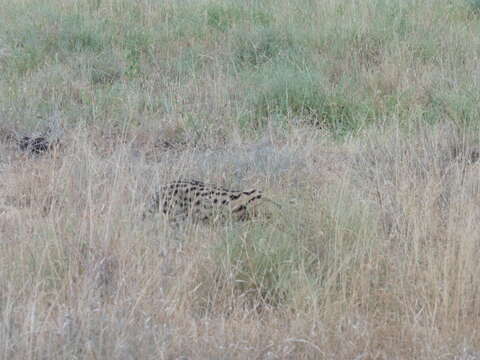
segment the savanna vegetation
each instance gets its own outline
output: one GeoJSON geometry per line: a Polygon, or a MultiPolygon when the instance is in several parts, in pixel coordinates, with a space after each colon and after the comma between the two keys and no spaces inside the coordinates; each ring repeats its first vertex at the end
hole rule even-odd
{"type": "Polygon", "coordinates": [[[480,233],[479,120],[480,106],[480,1],[468,0],[367,0],[363,1],[265,0],[85,0],[0,0],[0,359],[480,359],[480,233]],[[182,177],[198,179],[231,188],[261,188],[283,208],[264,205],[258,217],[248,222],[207,225],[187,223],[180,229],[171,228],[161,216],[141,220],[145,203],[159,184],[182,177]],[[40,156],[20,150],[15,138],[48,130],[60,139],[60,145],[40,156]]]}

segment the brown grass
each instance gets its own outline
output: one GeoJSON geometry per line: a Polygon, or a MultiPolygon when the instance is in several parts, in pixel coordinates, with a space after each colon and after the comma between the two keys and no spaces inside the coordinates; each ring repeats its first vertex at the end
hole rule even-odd
{"type": "MultiPolygon", "coordinates": [[[[477,242],[479,209],[478,165],[462,158],[451,147],[462,143],[449,126],[441,126],[408,138],[393,132],[369,134],[362,142],[352,141],[343,145],[313,142],[306,134],[276,148],[276,154],[287,154],[304,164],[301,172],[290,162],[280,177],[265,177],[254,169],[245,176],[271,192],[270,196],[284,203],[283,212],[271,218],[261,218],[250,224],[231,224],[224,227],[188,226],[177,234],[158,218],[143,222],[139,214],[149,190],[151,175],[146,179],[145,174],[156,174],[158,184],[166,173],[165,164],[145,161],[146,148],[119,145],[106,157],[94,148],[92,139],[82,130],[59,154],[10,160],[0,175],[2,207],[0,212],[1,316],[0,341],[4,358],[203,358],[439,358],[445,356],[466,359],[475,358],[478,336],[476,330],[479,318],[477,242]],[[299,251],[299,257],[285,257],[284,251],[299,251]],[[295,151],[298,145],[305,149],[301,156],[295,151]]],[[[168,174],[192,174],[198,163],[183,155],[175,155],[181,160],[168,168],[168,174]]],[[[267,155],[264,166],[274,168],[278,159],[267,155]]],[[[248,162],[248,151],[236,156],[248,162]]]]}
{"type": "Polygon", "coordinates": [[[464,0],[386,1],[245,1],[209,0],[181,1],[119,0],[59,1],[0,1],[0,316],[0,359],[480,359],[479,247],[479,71],[478,2],[464,0]],[[142,221],[146,201],[159,185],[181,177],[195,179],[236,189],[260,188],[283,209],[265,204],[255,221],[211,226],[188,224],[176,231],[159,216],[142,221]],[[50,127],[58,131],[62,145],[43,157],[19,151],[15,137],[43,132],[50,127]]]}

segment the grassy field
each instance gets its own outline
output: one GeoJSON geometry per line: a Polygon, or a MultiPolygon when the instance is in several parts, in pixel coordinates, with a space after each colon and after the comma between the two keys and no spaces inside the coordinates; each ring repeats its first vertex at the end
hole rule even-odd
{"type": "Polygon", "coordinates": [[[0,321],[0,359],[446,359],[471,360],[480,358],[480,147],[480,1],[470,0],[369,0],[361,1],[217,0],[44,0],[0,0],[0,321]],[[255,221],[212,226],[188,224],[178,231],[168,226],[161,216],[142,220],[144,205],[159,184],[181,177],[193,178],[233,188],[260,188],[282,206],[281,210],[266,204],[255,221]],[[61,140],[61,147],[41,157],[21,153],[10,134],[33,134],[51,127],[61,140]]]}

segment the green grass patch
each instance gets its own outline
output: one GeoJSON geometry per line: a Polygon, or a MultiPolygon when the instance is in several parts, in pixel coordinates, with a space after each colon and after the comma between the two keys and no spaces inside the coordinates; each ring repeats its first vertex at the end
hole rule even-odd
{"type": "Polygon", "coordinates": [[[261,65],[273,59],[281,54],[285,55],[289,52],[293,52],[293,47],[294,43],[289,34],[274,27],[265,27],[257,27],[254,31],[248,32],[240,31],[236,34],[234,42],[234,50],[233,52],[234,62],[240,66],[249,67],[261,65]]]}
{"type": "MultiPolygon", "coordinates": [[[[376,228],[372,214],[361,202],[353,203],[355,196],[336,188],[334,194],[339,196],[331,199],[321,199],[320,205],[307,202],[298,209],[290,208],[280,217],[267,223],[255,223],[248,225],[234,225],[235,229],[226,229],[224,239],[213,247],[213,257],[216,261],[219,277],[239,295],[250,297],[253,302],[259,301],[274,306],[300,301],[299,294],[307,296],[304,302],[313,301],[324,302],[329,295],[335,298],[346,291],[342,284],[348,283],[348,292],[354,288],[356,279],[363,262],[368,260],[375,240],[376,228]],[[285,222],[283,216],[290,221],[285,222]]],[[[371,285],[375,284],[374,278],[371,285]]]]}
{"type": "MultiPolygon", "coordinates": [[[[121,63],[115,57],[111,52],[106,52],[98,54],[94,57],[90,57],[87,63],[87,69],[88,75],[90,82],[94,85],[111,85],[120,79],[125,71],[121,63]]],[[[133,71],[130,66],[127,71],[133,71]]]]}
{"type": "Polygon", "coordinates": [[[18,14],[16,21],[6,34],[5,41],[13,51],[7,66],[14,72],[22,74],[32,71],[48,62],[60,60],[71,53],[84,52],[98,52],[110,46],[109,39],[105,36],[106,30],[104,21],[91,18],[79,14],[63,15],[52,8],[40,8],[37,14],[24,15],[18,14]]]}
{"type": "Polygon", "coordinates": [[[476,14],[480,14],[480,0],[466,0],[466,1],[470,8],[472,12],[476,14]]]}
{"type": "Polygon", "coordinates": [[[61,19],[58,34],[52,34],[54,35],[51,39],[51,49],[64,49],[71,52],[91,51],[96,52],[103,50],[107,46],[108,40],[102,37],[106,30],[102,22],[92,21],[91,18],[80,15],[67,15],[61,19]]]}
{"type": "Polygon", "coordinates": [[[460,91],[452,92],[444,92],[432,95],[429,104],[429,111],[425,111],[423,118],[430,123],[438,122],[446,118],[452,121],[461,129],[473,129],[477,130],[480,128],[480,124],[478,120],[480,116],[480,112],[478,106],[480,99],[479,93],[472,89],[461,89],[460,91]]]}
{"type": "Polygon", "coordinates": [[[17,6],[7,5],[0,17],[0,63],[7,86],[1,92],[9,95],[1,101],[12,108],[25,106],[12,88],[20,85],[23,78],[33,89],[26,95],[41,94],[42,98],[26,103],[57,102],[66,107],[83,102],[81,111],[87,111],[82,93],[90,93],[85,99],[91,104],[99,102],[91,96],[100,88],[122,83],[132,98],[140,98],[137,82],[145,82],[161,98],[165,89],[177,91],[172,97],[191,100],[177,109],[183,112],[194,110],[202,123],[201,131],[208,132],[216,118],[235,119],[222,122],[222,133],[227,134],[238,128],[261,132],[265,123],[288,124],[293,120],[331,130],[334,134],[348,134],[376,122],[391,118],[407,123],[422,114],[429,123],[445,116],[444,103],[461,123],[473,123],[476,115],[467,93],[455,95],[459,90],[449,94],[448,82],[462,81],[467,89],[475,89],[475,78],[460,75],[473,73],[478,42],[472,30],[478,26],[476,17],[468,16],[466,1],[450,6],[443,0],[436,5],[411,1],[372,1],[356,5],[309,2],[305,5],[254,1],[241,5],[233,1],[176,2],[172,3],[115,1],[110,3],[92,0],[86,3],[59,6],[60,2],[50,1],[37,5],[27,2],[17,6]],[[30,80],[38,72],[48,73],[56,66],[63,67],[67,80],[52,73],[51,87],[57,95],[30,80]],[[225,113],[211,114],[211,104],[228,103],[225,113]],[[448,80],[437,86],[433,77],[448,80]],[[465,102],[468,109],[453,111],[465,102]],[[229,84],[239,84],[232,90],[229,84]],[[87,90],[85,82],[93,87],[87,90]]]}
{"type": "Polygon", "coordinates": [[[348,88],[341,86],[333,87],[320,71],[296,70],[290,67],[278,66],[267,69],[256,77],[255,91],[251,97],[257,122],[261,123],[265,118],[281,116],[285,119],[300,117],[312,125],[328,128],[339,134],[359,129],[368,118],[368,107],[354,101],[348,93],[348,88]]]}
{"type": "Polygon", "coordinates": [[[233,2],[215,2],[207,5],[206,8],[206,20],[208,25],[214,29],[224,32],[229,30],[237,24],[244,22],[248,22],[255,25],[269,25],[273,20],[271,15],[256,6],[249,7],[241,6],[233,2]]]}

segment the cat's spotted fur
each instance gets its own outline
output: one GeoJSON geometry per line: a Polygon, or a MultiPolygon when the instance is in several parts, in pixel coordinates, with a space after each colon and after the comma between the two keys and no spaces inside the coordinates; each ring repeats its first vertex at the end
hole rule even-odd
{"type": "Polygon", "coordinates": [[[213,185],[206,184],[202,182],[193,180],[178,180],[160,187],[153,197],[149,212],[152,213],[159,211],[166,215],[171,222],[178,223],[185,220],[190,219],[194,222],[215,222],[224,220],[230,218],[234,220],[245,220],[255,213],[255,207],[262,198],[263,194],[260,190],[254,189],[243,191],[226,189],[213,185]]]}

